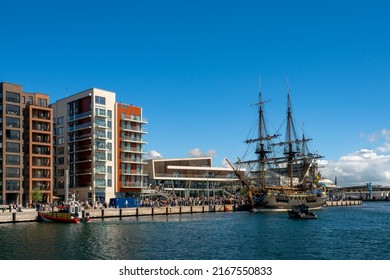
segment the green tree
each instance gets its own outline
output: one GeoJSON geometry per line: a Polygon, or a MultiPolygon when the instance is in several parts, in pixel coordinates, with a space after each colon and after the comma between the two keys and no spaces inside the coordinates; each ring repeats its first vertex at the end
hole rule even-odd
{"type": "Polygon", "coordinates": [[[43,196],[42,191],[41,192],[40,188],[34,188],[31,195],[32,195],[32,200],[35,204],[36,203],[42,200],[43,196]]]}

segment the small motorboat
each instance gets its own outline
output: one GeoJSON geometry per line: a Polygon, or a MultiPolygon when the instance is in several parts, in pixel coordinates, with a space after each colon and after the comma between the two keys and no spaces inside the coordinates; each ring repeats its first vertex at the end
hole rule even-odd
{"type": "Polygon", "coordinates": [[[309,211],[309,207],[307,205],[303,204],[299,205],[294,205],[291,210],[288,210],[288,212],[289,218],[300,219],[316,219],[317,217],[315,213],[309,211]]]}
{"type": "Polygon", "coordinates": [[[89,213],[86,213],[85,217],[79,218],[81,208],[80,204],[76,201],[71,201],[70,203],[64,206],[59,206],[57,211],[42,211],[38,212],[38,220],[41,221],[53,222],[62,223],[78,223],[81,221],[86,222],[90,222],[91,220],[89,213]]]}

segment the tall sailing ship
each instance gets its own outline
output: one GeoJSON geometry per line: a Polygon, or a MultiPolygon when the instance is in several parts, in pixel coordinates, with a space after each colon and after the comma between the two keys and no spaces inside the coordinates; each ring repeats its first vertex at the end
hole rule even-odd
{"type": "Polygon", "coordinates": [[[254,158],[246,160],[244,159],[239,159],[235,166],[229,162],[233,169],[237,171],[237,165],[246,166],[247,170],[247,175],[243,176],[240,172],[235,172],[242,184],[247,190],[252,211],[264,210],[275,211],[284,211],[291,210],[294,205],[306,204],[311,209],[319,209],[324,203],[321,191],[322,189],[317,185],[318,179],[317,160],[322,157],[315,153],[311,153],[308,148],[308,142],[312,140],[305,137],[304,132],[301,138],[298,138],[293,119],[290,93],[287,94],[287,114],[285,140],[283,141],[279,140],[281,135],[276,133],[272,135],[268,133],[264,113],[264,102],[260,91],[259,96],[259,102],[254,105],[258,106],[258,134],[256,138],[246,140],[245,143],[248,144],[248,151],[254,151],[254,158]]]}

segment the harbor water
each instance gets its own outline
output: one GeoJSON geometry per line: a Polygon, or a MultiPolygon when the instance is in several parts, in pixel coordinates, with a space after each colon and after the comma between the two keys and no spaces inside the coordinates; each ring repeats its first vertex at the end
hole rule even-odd
{"type": "Polygon", "coordinates": [[[64,260],[170,260],[174,259],[195,260],[206,260],[210,259],[225,260],[361,260],[373,259],[390,260],[390,222],[390,202],[366,202],[360,206],[338,207],[328,207],[315,211],[319,219],[314,220],[297,220],[289,219],[287,213],[266,213],[232,212],[169,215],[102,219],[95,219],[90,223],[70,224],[32,223],[0,224],[0,260],[49,260],[53,259],[64,260]]]}

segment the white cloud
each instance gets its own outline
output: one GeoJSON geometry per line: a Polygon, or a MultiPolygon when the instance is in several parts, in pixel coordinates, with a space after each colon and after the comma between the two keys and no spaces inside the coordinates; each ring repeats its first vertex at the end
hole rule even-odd
{"type": "Polygon", "coordinates": [[[208,151],[205,153],[204,153],[198,148],[196,148],[189,151],[188,154],[191,157],[215,157],[217,155],[216,150],[213,149],[208,151]]]}
{"type": "Polygon", "coordinates": [[[162,154],[161,154],[158,152],[154,150],[150,151],[146,156],[147,159],[161,159],[163,158],[162,154]]]}
{"type": "Polygon", "coordinates": [[[321,171],[324,176],[330,179],[337,177],[338,185],[362,185],[371,182],[378,184],[390,185],[390,155],[378,155],[374,150],[364,149],[343,156],[338,160],[326,161],[320,162],[325,167],[321,171]]]}

